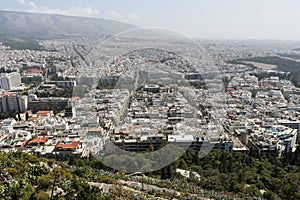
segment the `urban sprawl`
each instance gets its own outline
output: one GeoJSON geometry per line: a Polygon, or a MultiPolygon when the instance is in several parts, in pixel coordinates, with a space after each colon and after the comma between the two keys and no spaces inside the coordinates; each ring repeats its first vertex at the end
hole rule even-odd
{"type": "Polygon", "coordinates": [[[160,43],[163,50],[149,46],[149,48],[140,48],[140,40],[125,41],[134,51],[127,51],[118,47],[115,40],[106,45],[95,45],[99,39],[79,38],[41,41],[46,50],[16,50],[0,45],[0,67],[1,71],[0,84],[0,110],[1,114],[0,151],[25,151],[41,157],[53,158],[62,157],[87,157],[96,151],[102,151],[106,144],[113,144],[120,148],[130,152],[142,152],[158,150],[167,144],[174,144],[186,148],[190,147],[200,151],[203,144],[210,144],[213,149],[221,149],[232,153],[237,152],[248,153],[251,149],[259,155],[272,154],[279,156],[296,151],[300,130],[300,89],[291,84],[289,73],[278,71],[274,66],[258,63],[230,64],[224,61],[255,55],[270,55],[277,53],[269,50],[246,48],[233,50],[225,45],[211,45],[207,43],[203,45],[216,67],[211,67],[207,58],[203,56],[200,64],[180,55],[180,51],[187,51],[183,45],[171,45],[172,42],[160,43]],[[270,74],[262,79],[260,74],[270,74]]]}

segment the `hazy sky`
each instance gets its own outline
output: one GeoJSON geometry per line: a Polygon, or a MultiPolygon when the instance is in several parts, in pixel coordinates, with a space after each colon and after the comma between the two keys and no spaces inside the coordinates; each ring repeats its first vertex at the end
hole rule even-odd
{"type": "Polygon", "coordinates": [[[161,27],[175,30],[196,38],[227,39],[272,39],[295,40],[300,40],[300,0],[0,0],[0,9],[25,11],[47,13],[54,13],[83,16],[108,18],[148,27],[161,27]]]}

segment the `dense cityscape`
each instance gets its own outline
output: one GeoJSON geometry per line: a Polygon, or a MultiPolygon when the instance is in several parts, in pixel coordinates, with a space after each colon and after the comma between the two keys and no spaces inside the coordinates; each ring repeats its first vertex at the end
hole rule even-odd
{"type": "MultiPolygon", "coordinates": [[[[106,152],[105,145],[114,145],[128,152],[139,152],[156,151],[169,143],[184,148],[190,148],[200,152],[203,146],[209,144],[211,150],[222,150],[232,154],[238,153],[253,154],[257,156],[272,155],[279,158],[297,150],[297,138],[299,141],[299,109],[300,89],[294,86],[290,78],[290,73],[277,70],[276,66],[255,62],[240,64],[229,63],[226,56],[218,53],[218,67],[205,68],[190,65],[187,60],[173,53],[152,48],[135,51],[123,54],[113,61],[103,59],[102,64],[97,63],[98,66],[110,66],[97,69],[97,74],[86,65],[90,59],[99,55],[81,54],[82,49],[92,48],[88,45],[68,46],[84,39],[73,38],[67,42],[54,40],[43,41],[46,50],[17,50],[1,45],[1,108],[2,115],[0,144],[1,151],[8,152],[22,151],[42,158],[67,159],[87,159],[91,156],[106,152]],[[222,114],[215,116],[216,111],[222,114]],[[216,119],[218,123],[211,122],[216,119]],[[213,92],[213,98],[209,96],[213,92]]],[[[259,50],[261,56],[275,55],[277,53],[259,50]]],[[[241,58],[242,50],[234,57],[241,58]]],[[[134,172],[125,167],[123,171],[134,172]]],[[[209,45],[205,44],[203,48],[209,49],[209,45]]],[[[245,49],[245,54],[253,50],[245,49]]],[[[113,51],[107,46],[107,52],[113,51]]],[[[213,49],[210,54],[217,54],[213,49]]],[[[98,54],[102,51],[93,51],[98,54]]]]}
{"type": "MultiPolygon", "coordinates": [[[[47,14],[26,13],[11,11],[0,11],[0,65],[0,199],[46,200],[63,199],[203,199],[252,199],[261,200],[300,199],[300,42],[272,40],[231,40],[193,39],[175,31],[161,28],[143,28],[133,25],[108,19],[68,16],[53,13],[44,8],[47,14]]],[[[39,8],[33,2],[17,1],[21,4],[39,8]]],[[[136,15],[130,14],[130,19],[139,19],[136,15]]],[[[127,17],[115,13],[121,20],[127,17]]],[[[90,8],[86,11],[98,13],[90,8]]]]}
{"type": "MultiPolygon", "coordinates": [[[[89,155],[91,151],[87,136],[105,136],[124,149],[132,151],[146,151],[153,143],[155,151],[165,143],[176,143],[183,146],[190,145],[200,148],[203,141],[214,143],[214,148],[225,150],[229,152],[248,152],[251,147],[259,154],[273,154],[279,156],[288,152],[294,152],[297,147],[296,143],[299,132],[299,107],[300,91],[289,79],[289,73],[276,70],[259,63],[254,63],[257,67],[246,64],[224,64],[217,69],[222,76],[220,80],[205,83],[204,77],[214,72],[202,73],[191,67],[175,55],[166,55],[162,52],[143,50],[138,60],[130,54],[126,55],[113,62],[109,68],[99,70],[98,76],[99,80],[98,87],[87,92],[96,98],[89,98],[79,97],[77,93],[72,91],[90,84],[93,78],[82,76],[78,77],[79,65],[83,65],[78,52],[75,47],[68,53],[56,49],[51,51],[14,50],[2,45],[1,54],[1,112],[15,115],[2,121],[1,146],[2,151],[11,151],[20,150],[47,157],[68,156],[85,157],[89,155]],[[225,114],[219,119],[223,130],[211,127],[209,120],[215,108],[225,114]],[[208,101],[209,85],[214,88],[221,87],[220,98],[214,102],[214,109],[208,101]],[[140,88],[134,88],[133,77],[124,79],[125,74],[134,71],[138,65],[143,66],[139,70],[140,88]],[[167,73],[168,69],[164,68],[166,74],[161,70],[163,65],[172,66],[172,77],[167,73]],[[259,79],[259,74],[275,74],[259,79]],[[207,132],[216,129],[217,134],[207,132]],[[126,81],[133,87],[124,86],[126,81]],[[86,120],[85,116],[94,116],[86,120]],[[171,78],[176,80],[171,85],[171,78]],[[147,77],[146,84],[142,83],[147,77]],[[166,60],[161,61],[164,55],[166,60]],[[165,82],[159,83],[163,78],[165,82]],[[181,82],[183,79],[187,84],[181,82]],[[136,141],[138,145],[136,150],[136,141]]],[[[54,47],[57,41],[47,41],[48,46],[54,47]]]]}

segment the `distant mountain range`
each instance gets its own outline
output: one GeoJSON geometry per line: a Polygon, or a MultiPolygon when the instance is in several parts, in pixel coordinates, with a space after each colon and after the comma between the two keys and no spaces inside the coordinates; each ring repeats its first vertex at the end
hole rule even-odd
{"type": "Polygon", "coordinates": [[[98,36],[109,35],[132,29],[138,27],[133,25],[120,22],[112,20],[97,18],[79,17],[68,16],[53,14],[42,14],[30,13],[11,11],[0,11],[0,41],[5,44],[9,43],[25,47],[29,44],[33,44],[34,40],[39,39],[45,39],[60,38],[74,36],[98,36]]]}

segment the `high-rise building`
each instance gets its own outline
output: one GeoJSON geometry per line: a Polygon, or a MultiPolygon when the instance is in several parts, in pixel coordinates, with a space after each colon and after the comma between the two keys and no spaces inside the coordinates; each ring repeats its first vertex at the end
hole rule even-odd
{"type": "Polygon", "coordinates": [[[21,85],[21,77],[19,73],[17,72],[13,72],[11,73],[3,74],[0,78],[0,85],[2,89],[9,90],[13,89],[13,88],[21,85]]]}
{"type": "Polygon", "coordinates": [[[0,94],[0,112],[7,111],[15,112],[13,111],[20,112],[25,112],[27,109],[28,104],[28,100],[27,96],[18,96],[17,94],[11,93],[0,94]]]}

